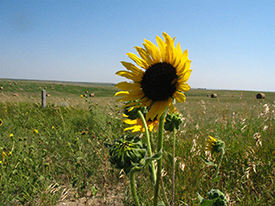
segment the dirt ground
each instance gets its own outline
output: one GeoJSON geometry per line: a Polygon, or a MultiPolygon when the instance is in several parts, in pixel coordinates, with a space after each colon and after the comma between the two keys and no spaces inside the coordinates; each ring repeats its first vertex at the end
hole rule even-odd
{"type": "Polygon", "coordinates": [[[73,197],[73,193],[69,194],[65,199],[59,202],[56,206],[121,206],[125,205],[123,204],[124,192],[119,189],[120,187],[113,189],[109,189],[104,195],[99,191],[96,196],[91,196],[87,195],[87,197],[77,198],[77,199],[73,197]]]}

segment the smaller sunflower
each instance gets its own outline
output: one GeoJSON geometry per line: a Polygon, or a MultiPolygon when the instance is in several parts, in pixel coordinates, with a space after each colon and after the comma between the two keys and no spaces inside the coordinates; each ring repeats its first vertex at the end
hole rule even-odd
{"type": "Polygon", "coordinates": [[[215,138],[209,135],[207,140],[207,144],[205,150],[207,151],[220,153],[218,152],[224,152],[225,143],[221,140],[215,138]]]}
{"type": "MultiPolygon", "coordinates": [[[[140,132],[145,132],[145,128],[143,123],[141,119],[139,118],[135,119],[124,119],[123,121],[127,124],[132,125],[132,126],[125,128],[124,131],[131,130],[133,131],[131,132],[137,132],[142,131],[140,132]]],[[[157,119],[153,121],[149,119],[149,120],[146,121],[148,129],[151,132],[156,132],[158,127],[159,121],[157,119]]],[[[124,117],[127,117],[127,115],[124,115],[124,117]]]]}
{"type": "Polygon", "coordinates": [[[0,121],[0,126],[2,126],[3,122],[1,118],[0,121]]]}

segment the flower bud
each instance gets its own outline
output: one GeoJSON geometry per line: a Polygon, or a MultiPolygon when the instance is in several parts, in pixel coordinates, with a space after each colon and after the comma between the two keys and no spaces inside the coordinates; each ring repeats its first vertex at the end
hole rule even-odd
{"type": "Polygon", "coordinates": [[[167,131],[174,131],[174,129],[179,129],[179,126],[182,122],[182,116],[179,112],[175,111],[176,112],[170,112],[172,113],[169,112],[166,117],[166,120],[164,125],[164,129],[167,131]]]}
{"type": "Polygon", "coordinates": [[[120,138],[114,141],[113,144],[109,144],[105,143],[106,148],[107,147],[109,151],[110,157],[109,159],[112,165],[119,169],[123,169],[127,175],[133,167],[140,163],[141,160],[145,157],[146,151],[146,145],[143,144],[138,136],[134,137],[133,137],[129,135],[125,135],[120,138]]]}

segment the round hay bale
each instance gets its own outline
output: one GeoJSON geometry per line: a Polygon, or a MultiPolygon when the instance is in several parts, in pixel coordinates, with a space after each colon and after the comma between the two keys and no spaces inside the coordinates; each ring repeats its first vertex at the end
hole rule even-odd
{"type": "Polygon", "coordinates": [[[92,93],[88,96],[93,97],[95,96],[94,93],[92,93]]]}
{"type": "Polygon", "coordinates": [[[0,90],[3,90],[3,87],[0,87],[0,90]]]}
{"type": "Polygon", "coordinates": [[[263,93],[258,93],[256,96],[257,99],[265,99],[265,94],[263,93]]]}
{"type": "Polygon", "coordinates": [[[50,97],[51,95],[50,94],[46,94],[46,97],[50,97]]]}
{"type": "Polygon", "coordinates": [[[212,95],[211,93],[211,98],[217,98],[219,96],[217,94],[213,93],[212,95]]]}

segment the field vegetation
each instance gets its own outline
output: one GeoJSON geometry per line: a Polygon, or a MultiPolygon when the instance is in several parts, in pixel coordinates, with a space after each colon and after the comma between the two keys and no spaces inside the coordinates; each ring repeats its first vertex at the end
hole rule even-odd
{"type": "MultiPolygon", "coordinates": [[[[15,80],[0,80],[0,188],[0,204],[5,205],[56,205],[65,200],[76,201],[84,197],[87,205],[133,205],[128,181],[124,173],[113,168],[109,162],[109,156],[108,149],[104,147],[104,143],[111,143],[122,135],[132,133],[123,131],[127,125],[122,121],[122,103],[115,102],[114,94],[117,90],[112,84],[75,83],[15,80]],[[41,108],[41,92],[44,88],[47,92],[47,108],[41,108]]],[[[186,94],[187,98],[186,103],[176,104],[177,109],[183,116],[183,122],[176,134],[176,180],[175,199],[176,205],[198,205],[198,194],[204,197],[211,188],[216,187],[225,193],[229,205],[275,205],[275,134],[274,130],[275,120],[275,92],[265,92],[266,99],[256,99],[257,91],[239,91],[192,89],[186,94]],[[220,139],[225,142],[225,154],[220,167],[220,179],[216,182],[209,181],[215,172],[214,168],[203,163],[202,157],[215,162],[217,157],[205,152],[206,141],[209,135],[220,139]],[[217,93],[217,98],[209,98],[212,93],[217,93]]],[[[166,192],[161,194],[161,200],[171,196],[172,169],[171,164],[172,142],[171,133],[165,132],[165,148],[162,181],[166,192]]],[[[136,175],[137,190],[140,201],[145,205],[152,205],[153,194],[148,170],[144,170],[136,175]]],[[[154,150],[157,139],[153,137],[152,144],[154,150]]]]}

